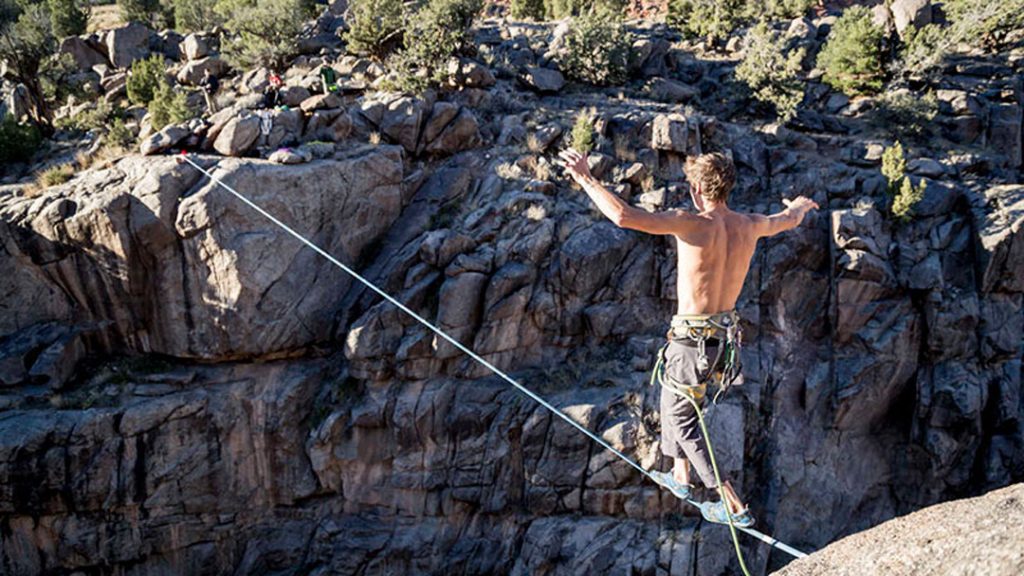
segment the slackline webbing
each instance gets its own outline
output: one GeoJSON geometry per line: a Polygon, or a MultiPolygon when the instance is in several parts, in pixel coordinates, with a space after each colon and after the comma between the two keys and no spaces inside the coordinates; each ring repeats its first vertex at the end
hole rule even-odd
{"type": "MultiPolygon", "coordinates": [[[[331,255],[225,183],[192,160],[185,152],[176,157],[185,161],[210,179],[212,183],[217,184],[289,234],[316,252],[402,311],[510,384],[518,390],[541,405],[631,466],[659,486],[649,472],[626,455],[612,446],[603,439],[581,425],[557,408],[476,353],[428,321],[348,266],[338,260],[331,255]]],[[[738,529],[759,540],[796,558],[806,557],[806,554],[754,529],[737,527],[738,529]]],[[[687,500],[692,505],[697,506],[698,502],[687,500]]]]}

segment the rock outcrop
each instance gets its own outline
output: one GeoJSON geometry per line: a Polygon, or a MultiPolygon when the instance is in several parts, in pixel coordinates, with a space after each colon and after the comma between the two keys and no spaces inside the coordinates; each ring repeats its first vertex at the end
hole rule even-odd
{"type": "MultiPolygon", "coordinates": [[[[33,199],[4,206],[4,243],[15,258],[32,269],[26,276],[38,282],[45,277],[61,295],[62,306],[74,305],[82,323],[107,322],[104,333],[114,347],[179,357],[217,359],[261,355],[305,347],[330,336],[333,299],[335,310],[351,279],[276,229],[267,227],[260,215],[212,184],[195,169],[172,158],[130,158],[33,199]]],[[[214,174],[322,245],[342,261],[356,262],[366,248],[384,233],[401,212],[401,151],[393,146],[351,151],[337,158],[287,168],[272,163],[230,160],[201,160],[214,174]]],[[[16,330],[32,326],[24,320],[7,327],[16,330]]]]}
{"type": "Polygon", "coordinates": [[[774,576],[816,576],[820,575],[851,576],[870,574],[889,576],[906,576],[922,574],[983,574],[991,576],[1010,576],[1024,573],[1024,549],[1019,545],[1024,539],[1024,483],[1015,485],[978,497],[940,504],[889,521],[868,530],[844,538],[776,572],[774,576]]]}

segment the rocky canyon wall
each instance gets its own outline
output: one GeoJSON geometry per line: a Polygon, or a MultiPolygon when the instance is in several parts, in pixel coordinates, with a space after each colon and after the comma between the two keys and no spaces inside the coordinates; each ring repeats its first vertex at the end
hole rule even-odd
{"type": "MultiPolygon", "coordinates": [[[[592,171],[631,202],[650,210],[688,204],[679,166],[687,155],[714,149],[731,153],[740,173],[733,206],[744,211],[778,211],[782,198],[808,194],[823,207],[798,230],[761,242],[738,307],[744,319],[744,384],[710,412],[721,465],[751,504],[762,530],[806,550],[935,502],[1008,484],[1024,477],[1020,360],[1024,327],[1024,185],[1019,184],[1021,76],[1018,68],[964,69],[937,124],[980,148],[934,160],[918,147],[908,169],[928,190],[909,221],[894,219],[879,165],[882,145],[839,105],[806,111],[789,127],[727,121],[667,103],[602,95],[539,96],[502,70],[531,65],[529,48],[500,37],[489,44],[496,88],[458,96],[478,99],[482,146],[439,158],[416,155],[428,108],[393,94],[367,96],[347,107],[355,125],[390,126],[383,145],[339,145],[333,156],[288,167],[253,158],[195,157],[228,183],[545,397],[646,467],[660,467],[656,389],[648,385],[649,372],[675,304],[675,265],[670,241],[618,229],[595,213],[552,163],[576,110],[603,97],[592,171]]],[[[132,156],[32,196],[6,188],[0,200],[0,336],[0,574],[420,574],[736,574],[727,534],[574,431],[174,158],[132,156]]],[[[652,40],[649,70],[712,92],[722,87],[720,65],[684,58],[652,40]]],[[[744,539],[749,565],[762,575],[789,559],[744,539]]]]}

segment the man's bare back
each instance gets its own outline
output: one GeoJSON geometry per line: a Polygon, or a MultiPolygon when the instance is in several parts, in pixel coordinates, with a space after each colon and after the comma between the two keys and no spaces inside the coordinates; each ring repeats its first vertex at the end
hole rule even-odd
{"type": "Polygon", "coordinates": [[[756,246],[757,237],[754,233],[752,221],[748,216],[725,209],[716,209],[697,215],[699,219],[693,231],[675,237],[677,248],[677,280],[678,314],[711,314],[732,310],[739,296],[756,246]]]}

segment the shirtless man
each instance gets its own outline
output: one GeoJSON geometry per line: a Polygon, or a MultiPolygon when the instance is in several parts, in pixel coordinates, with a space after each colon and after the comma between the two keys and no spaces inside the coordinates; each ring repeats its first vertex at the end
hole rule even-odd
{"type": "MultiPolygon", "coordinates": [[[[734,310],[759,238],[772,236],[797,227],[810,209],[819,207],[805,196],[783,201],[787,209],[769,216],[734,212],[726,204],[735,182],[735,171],[731,160],[723,154],[714,153],[688,158],[684,167],[696,213],[675,209],[652,213],[633,207],[609,191],[590,174],[586,156],[568,148],[560,153],[563,165],[574,180],[579,183],[604,215],[617,226],[657,235],[672,235],[676,240],[678,256],[678,307],[665,353],[665,379],[661,390],[662,452],[673,460],[673,474],[654,472],[653,476],[680,498],[688,500],[690,493],[690,464],[695,468],[703,484],[710,488],[718,488],[699,427],[695,408],[703,403],[706,384],[714,378],[722,379],[727,368],[724,362],[739,326],[739,319],[734,310]]],[[[724,480],[720,490],[734,524],[745,527],[753,524],[753,518],[729,482],[724,480]]],[[[711,522],[728,523],[723,502],[701,504],[702,515],[711,522]]]]}

